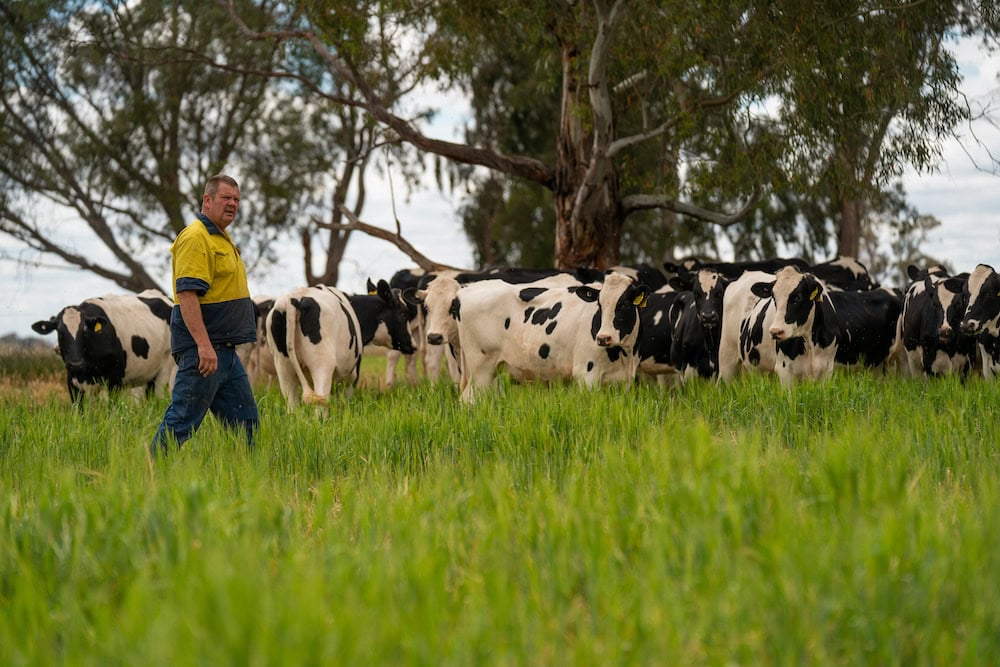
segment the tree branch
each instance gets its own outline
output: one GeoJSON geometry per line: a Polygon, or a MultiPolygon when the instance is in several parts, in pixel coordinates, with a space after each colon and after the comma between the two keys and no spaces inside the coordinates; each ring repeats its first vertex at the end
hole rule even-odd
{"type": "Polygon", "coordinates": [[[622,207],[626,215],[639,210],[664,209],[688,216],[723,227],[728,227],[740,222],[745,218],[761,199],[761,191],[755,189],[750,198],[739,211],[732,214],[725,214],[716,212],[663,195],[644,195],[640,194],[627,196],[622,199],[622,207]]]}
{"type": "Polygon", "coordinates": [[[232,0],[216,0],[228,13],[241,32],[249,39],[254,41],[273,40],[286,41],[298,39],[308,42],[315,52],[336,76],[349,80],[361,94],[363,99],[344,99],[344,104],[365,110],[377,120],[390,128],[403,140],[423,150],[461,163],[479,166],[529,180],[552,189],[555,183],[555,168],[538,160],[521,156],[508,156],[492,150],[431,138],[419,131],[408,122],[385,107],[367,80],[360,73],[327,47],[314,32],[307,30],[288,30],[254,31],[239,15],[232,0]]]}
{"type": "Polygon", "coordinates": [[[320,228],[336,231],[358,231],[390,243],[416,262],[419,267],[425,271],[460,270],[455,267],[435,262],[431,260],[418,251],[400,234],[391,232],[383,228],[377,227],[360,221],[349,208],[340,203],[337,208],[350,222],[346,224],[327,223],[317,220],[312,220],[313,224],[320,228]]]}

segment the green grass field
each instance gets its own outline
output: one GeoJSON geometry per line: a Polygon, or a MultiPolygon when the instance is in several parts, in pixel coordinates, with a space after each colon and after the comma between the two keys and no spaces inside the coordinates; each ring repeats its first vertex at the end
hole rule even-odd
{"type": "MultiPolygon", "coordinates": [[[[748,377],[724,388],[700,381],[667,392],[652,386],[591,392],[567,386],[506,386],[471,408],[460,406],[454,386],[398,386],[388,393],[363,388],[322,417],[306,409],[289,415],[276,388],[259,393],[262,427],[254,453],[211,421],[181,450],[151,465],[145,448],[167,404],[165,399],[136,403],[126,396],[70,408],[62,391],[38,397],[8,390],[0,399],[0,659],[3,665],[987,665],[1000,664],[1000,463],[998,459],[1000,385],[978,380],[909,381],[860,375],[836,375],[831,381],[783,391],[773,378],[748,377]]],[[[377,358],[365,370],[380,375],[377,358]]]]}

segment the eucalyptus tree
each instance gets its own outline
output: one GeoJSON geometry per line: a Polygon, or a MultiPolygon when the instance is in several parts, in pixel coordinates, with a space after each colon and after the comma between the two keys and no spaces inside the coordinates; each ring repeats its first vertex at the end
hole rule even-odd
{"type": "MultiPolygon", "coordinates": [[[[527,0],[484,0],[478,3],[389,0],[300,6],[292,21],[255,29],[232,0],[219,0],[248,38],[274,44],[295,43],[314,49],[333,78],[350,81],[358,94],[339,101],[364,110],[397,137],[424,152],[487,172],[479,180],[490,185],[467,211],[467,226],[482,235],[486,226],[504,224],[502,216],[476,221],[473,215],[497,210],[495,203],[514,180],[542,188],[552,201],[555,264],[605,266],[619,261],[623,240],[631,248],[666,234],[665,253],[676,243],[710,246],[718,228],[729,229],[744,247],[762,250],[801,235],[802,216],[768,217],[768,206],[750,215],[767,194],[783,187],[823,198],[833,188],[840,202],[839,248],[856,253],[857,209],[906,165],[929,169],[942,134],[963,117],[960,105],[951,104],[959,79],[942,40],[949,30],[983,30],[988,3],[956,2],[937,3],[854,0],[842,3],[747,2],[568,0],[540,3],[527,0]],[[481,126],[463,143],[432,138],[401,111],[400,98],[386,99],[383,81],[365,66],[386,45],[367,38],[363,27],[374,14],[410,29],[409,38],[395,41],[392,57],[410,64],[413,75],[472,89],[483,70],[514,50],[536,70],[517,84],[517,96],[530,108],[532,98],[544,109],[558,101],[557,123],[543,145],[519,147],[481,126]]],[[[499,112],[475,120],[498,121],[499,112]]]]}
{"type": "MultiPolygon", "coordinates": [[[[167,266],[169,243],[200,208],[202,189],[208,177],[223,170],[237,175],[242,185],[241,215],[248,222],[233,229],[249,265],[276,259],[272,243],[294,222],[308,219],[320,213],[340,152],[332,131],[343,129],[335,111],[304,100],[289,82],[278,82],[266,74],[294,55],[281,45],[245,41],[219,6],[194,0],[120,2],[83,0],[0,1],[0,231],[29,248],[101,276],[131,291],[158,286],[154,269],[167,266]]],[[[266,25],[282,5],[267,1],[240,6],[250,25],[266,25]]]]}

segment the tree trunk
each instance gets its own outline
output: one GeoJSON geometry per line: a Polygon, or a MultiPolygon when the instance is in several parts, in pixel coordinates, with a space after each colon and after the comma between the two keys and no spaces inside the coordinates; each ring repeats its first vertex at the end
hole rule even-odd
{"type": "Polygon", "coordinates": [[[620,238],[622,224],[619,210],[616,175],[610,160],[604,153],[596,155],[587,148],[592,139],[583,129],[579,116],[580,96],[580,83],[575,73],[574,62],[579,55],[574,47],[563,46],[563,83],[560,130],[558,140],[558,155],[555,184],[553,191],[556,213],[555,263],[558,268],[567,269],[582,267],[606,268],[619,262],[620,238]],[[594,170],[590,160],[603,160],[606,164],[605,168],[594,170]],[[593,183],[587,183],[588,171],[592,176],[596,171],[601,177],[593,183]]]}
{"type": "Polygon", "coordinates": [[[861,226],[863,202],[855,197],[842,195],[840,205],[841,210],[838,249],[839,255],[857,258],[860,252],[861,226]]]}

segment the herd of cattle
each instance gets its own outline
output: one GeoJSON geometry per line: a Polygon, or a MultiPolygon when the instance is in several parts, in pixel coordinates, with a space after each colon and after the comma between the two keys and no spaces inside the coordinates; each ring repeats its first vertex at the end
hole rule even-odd
{"type": "MultiPolygon", "coordinates": [[[[241,351],[251,379],[257,384],[275,376],[290,409],[299,403],[326,404],[333,384],[356,385],[365,346],[387,347],[386,386],[393,386],[399,355],[409,355],[406,366],[410,382],[418,381],[416,358],[422,357],[425,377],[436,380],[446,365],[448,377],[460,384],[462,401],[473,402],[503,366],[514,381],[574,380],[589,387],[648,378],[666,384],[697,376],[729,381],[742,371],[773,372],[786,387],[798,380],[827,378],[836,367],[866,367],[909,377],[978,373],[992,379],[1000,369],[1000,277],[992,267],[980,264],[971,272],[952,276],[939,267],[909,267],[910,285],[900,289],[879,287],[862,264],[848,257],[816,265],[793,259],[720,263],[684,262],[614,268],[608,271],[507,268],[429,273],[406,269],[369,287],[369,295],[349,295],[328,285],[302,288],[276,298],[258,298],[258,342],[241,351]]],[[[153,392],[170,386],[176,370],[169,349],[170,298],[149,289],[137,295],[113,295],[87,299],[31,326],[39,334],[56,333],[73,401],[91,387],[145,387],[153,392]]]]}

